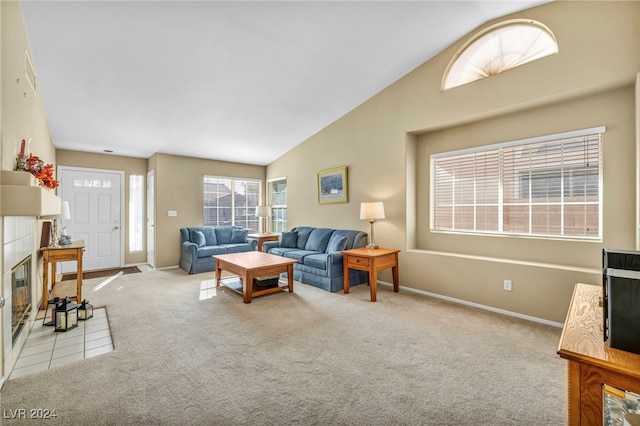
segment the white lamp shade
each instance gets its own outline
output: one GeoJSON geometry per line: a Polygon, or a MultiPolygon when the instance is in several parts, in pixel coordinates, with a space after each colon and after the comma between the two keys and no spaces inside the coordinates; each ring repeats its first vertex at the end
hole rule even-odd
{"type": "Polygon", "coordinates": [[[269,217],[271,214],[271,208],[268,206],[257,206],[255,216],[260,218],[269,217]]]}
{"type": "Polygon", "coordinates": [[[362,202],[360,210],[360,219],[369,220],[384,219],[385,215],[383,202],[362,202]]]}
{"type": "Polygon", "coordinates": [[[62,201],[61,206],[61,213],[59,217],[60,219],[67,220],[71,219],[70,209],[69,202],[67,201],[62,201]]]}

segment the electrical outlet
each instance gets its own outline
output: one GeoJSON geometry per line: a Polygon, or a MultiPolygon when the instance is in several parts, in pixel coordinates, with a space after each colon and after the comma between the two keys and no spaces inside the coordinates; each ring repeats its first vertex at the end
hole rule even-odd
{"type": "Polygon", "coordinates": [[[504,290],[507,291],[511,291],[512,289],[512,281],[510,280],[506,280],[505,278],[504,283],[504,290]]]}

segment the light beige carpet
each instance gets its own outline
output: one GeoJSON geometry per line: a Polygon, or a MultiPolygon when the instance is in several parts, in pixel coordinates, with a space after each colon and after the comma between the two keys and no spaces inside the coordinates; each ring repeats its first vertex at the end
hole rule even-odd
{"type": "MultiPolygon", "coordinates": [[[[7,381],[0,393],[0,408],[5,412],[22,408],[56,409],[57,417],[45,424],[172,425],[566,425],[567,407],[566,363],[555,354],[561,330],[401,291],[397,293],[380,286],[376,304],[369,301],[367,285],[354,287],[349,295],[328,292],[296,282],[294,295],[284,292],[254,299],[252,304],[243,304],[240,296],[223,288],[200,290],[211,285],[212,272],[189,276],[177,269],[122,275],[97,291],[93,290],[102,280],[86,280],[82,295],[96,306],[106,306],[115,351],[53,370],[7,381]],[[199,301],[199,296],[215,293],[213,297],[199,301]]],[[[3,419],[3,424],[44,424],[41,420],[32,421],[3,419]]]]}
{"type": "MultiPolygon", "coordinates": [[[[124,274],[138,273],[142,271],[136,266],[130,266],[132,267],[116,268],[108,269],[104,270],[86,271],[83,272],[83,279],[88,279],[108,277],[113,276],[121,272],[124,274]]],[[[76,280],[77,273],[70,273],[62,275],[61,281],[76,280]]]]}

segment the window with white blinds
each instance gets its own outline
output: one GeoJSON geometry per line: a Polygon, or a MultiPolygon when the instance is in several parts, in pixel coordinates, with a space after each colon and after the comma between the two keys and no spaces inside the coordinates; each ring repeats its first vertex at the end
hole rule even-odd
{"type": "Polygon", "coordinates": [[[261,198],[262,181],[255,179],[242,179],[212,176],[204,175],[203,180],[203,188],[204,210],[203,225],[218,226],[228,225],[241,226],[253,232],[258,232],[258,218],[254,214],[261,198]]]}
{"type": "Polygon", "coordinates": [[[606,131],[605,126],[588,129],[456,151],[434,154],[430,155],[431,173],[431,209],[430,226],[432,231],[449,231],[469,233],[489,233],[577,239],[602,239],[602,190],[601,155],[602,134],[606,131]]]}

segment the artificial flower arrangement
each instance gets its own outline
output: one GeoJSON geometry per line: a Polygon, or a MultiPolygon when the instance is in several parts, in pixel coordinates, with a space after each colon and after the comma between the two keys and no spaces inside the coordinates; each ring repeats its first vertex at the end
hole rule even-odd
{"type": "Polygon", "coordinates": [[[43,186],[50,189],[55,189],[59,184],[59,182],[53,178],[53,165],[45,163],[31,152],[27,158],[25,154],[25,140],[22,140],[21,150],[17,160],[17,169],[29,172],[34,176],[35,176],[39,183],[43,186]]]}

